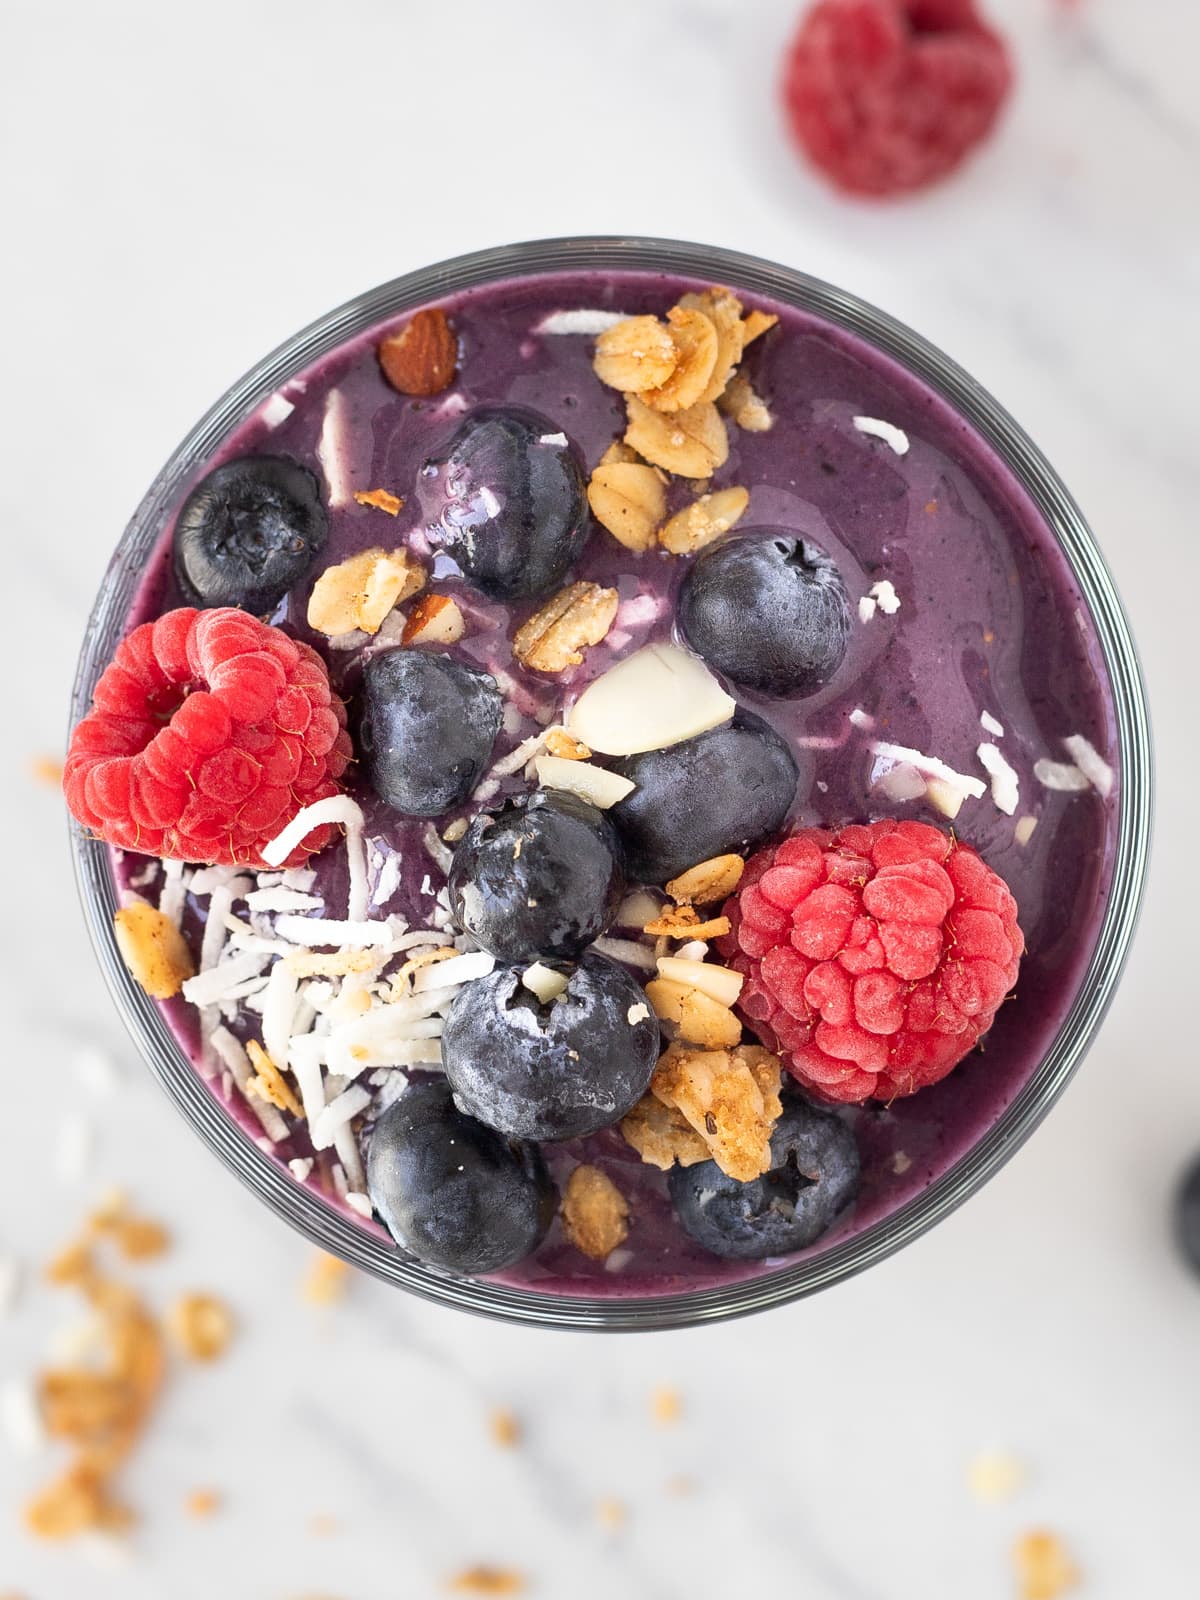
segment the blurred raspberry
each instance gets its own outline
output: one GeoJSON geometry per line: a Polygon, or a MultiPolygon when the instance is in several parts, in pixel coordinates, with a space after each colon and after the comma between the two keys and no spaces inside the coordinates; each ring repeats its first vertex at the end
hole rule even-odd
{"type": "MultiPolygon", "coordinates": [[[[314,650],[240,610],[180,608],[134,629],[122,642],[96,686],[92,709],[74,730],[64,770],[64,790],[70,810],[82,824],[112,845],[146,854],[214,864],[262,866],[261,851],[304,806],[335,793],[352,752],[343,704],[331,691],[326,667],[314,650]]],[[[332,828],[315,829],[287,861],[297,866],[330,840],[332,828]]]]}
{"type": "Polygon", "coordinates": [[[1024,942],[1012,893],[974,851],[932,825],[884,820],[839,831],[805,830],[750,860],[737,894],[724,908],[733,926],[719,945],[727,961],[747,978],[738,1006],[748,1024],[806,1088],[825,1100],[853,1102],[901,1097],[942,1079],[977,1044],[1015,982],[1024,942]]]}
{"type": "Polygon", "coordinates": [[[1013,73],[1008,51],[1001,37],[979,16],[974,0],[818,0],[802,21],[786,60],[783,93],[792,134],[814,163],[841,188],[855,194],[885,196],[919,189],[950,173],[989,134],[1010,91],[1013,73]]]}

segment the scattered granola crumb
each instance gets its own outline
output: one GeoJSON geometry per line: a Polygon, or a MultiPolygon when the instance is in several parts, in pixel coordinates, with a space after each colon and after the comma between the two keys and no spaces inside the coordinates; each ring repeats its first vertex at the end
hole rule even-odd
{"type": "Polygon", "coordinates": [[[345,1261],[324,1251],[316,1251],[303,1281],[303,1295],[306,1301],[315,1305],[329,1305],[341,1300],[344,1296],[348,1287],[350,1268],[345,1261]]]}
{"type": "Polygon", "coordinates": [[[61,789],[63,777],[63,763],[59,758],[43,755],[31,757],[28,766],[29,773],[33,781],[48,787],[61,789]]]}
{"type": "Polygon", "coordinates": [[[602,1261],[628,1237],[629,1204],[609,1176],[593,1166],[585,1164],[575,1168],[567,1183],[561,1206],[565,1234],[572,1244],[591,1259],[602,1261]]]}
{"type": "Polygon", "coordinates": [[[975,1456],[968,1466],[967,1473],[969,1488],[974,1498],[982,1504],[999,1504],[1012,1499],[1025,1484],[1027,1475],[1024,1464],[1011,1453],[1000,1451],[985,1451],[975,1456]]]}
{"type": "Polygon", "coordinates": [[[1034,1530],[1020,1537],[1013,1546],[1012,1555],[1018,1583],[1020,1600],[1054,1600],[1079,1584],[1082,1576],[1058,1536],[1046,1530],[1034,1530]]]}
{"type": "Polygon", "coordinates": [[[521,1443],[522,1429],[519,1421],[514,1412],[505,1408],[495,1408],[489,1413],[488,1426],[491,1439],[499,1448],[512,1449],[521,1443]]]}
{"type": "Polygon", "coordinates": [[[313,630],[331,638],[353,633],[358,630],[374,636],[395,606],[419,593],[427,581],[427,570],[403,546],[389,551],[374,546],[322,571],[312,590],[307,609],[307,623],[313,630]]]}
{"type": "Polygon", "coordinates": [[[330,1537],[339,1532],[339,1525],[337,1519],[328,1513],[315,1513],[309,1519],[308,1526],[311,1533],[319,1537],[330,1537]]]}
{"type": "Polygon", "coordinates": [[[206,1519],[216,1514],[221,1506],[221,1496],[213,1489],[195,1489],[185,1499],[185,1511],[191,1517],[197,1519],[206,1519]]]}
{"type": "Polygon", "coordinates": [[[663,1385],[656,1388],[651,1394],[651,1414],[654,1421],[660,1425],[667,1426],[677,1424],[682,1416],[683,1407],[681,1394],[675,1387],[663,1385]]]}
{"type": "Polygon", "coordinates": [[[679,1108],[665,1105],[652,1093],[647,1093],[622,1120],[619,1126],[623,1138],[639,1155],[643,1162],[668,1171],[677,1161],[682,1166],[689,1166],[708,1159],[710,1154],[706,1140],[694,1130],[679,1108]]]}
{"type": "Polygon", "coordinates": [[[446,1586],[451,1592],[480,1595],[512,1595],[525,1593],[527,1586],[525,1578],[514,1570],[481,1565],[466,1569],[449,1580],[446,1586]]]}
{"type": "Polygon", "coordinates": [[[603,1529],[612,1532],[619,1530],[627,1520],[628,1511],[624,1501],[611,1497],[604,1497],[597,1502],[596,1509],[597,1519],[603,1529]]]}
{"type": "Polygon", "coordinates": [[[685,1475],[679,1474],[667,1480],[665,1487],[667,1494],[676,1497],[685,1497],[694,1493],[696,1486],[694,1480],[685,1475]]]}
{"type": "Polygon", "coordinates": [[[233,1334],[233,1318],[227,1307],[219,1300],[211,1295],[192,1293],[180,1297],[171,1310],[168,1321],[171,1333],[183,1354],[193,1361],[210,1362],[222,1357],[233,1334]]]}
{"type": "Polygon", "coordinates": [[[353,497],[358,504],[379,509],[394,517],[398,515],[405,502],[402,498],[382,488],[366,491],[355,491],[353,497]]]}

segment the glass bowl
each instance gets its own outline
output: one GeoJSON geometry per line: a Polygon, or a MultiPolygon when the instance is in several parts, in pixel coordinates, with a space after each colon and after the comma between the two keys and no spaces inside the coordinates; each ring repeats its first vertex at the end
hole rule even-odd
{"type": "Polygon", "coordinates": [[[211,1149],[263,1202],[318,1246],[394,1285],[445,1305],[523,1324],[619,1331],[668,1328],[717,1321],[786,1303],[860,1271],[922,1234],[984,1184],[1027,1138],[1064,1089],[1097,1031],[1118,981],[1134,930],[1148,862],[1152,799],[1151,743],[1145,695],[1133,641],[1115,587],[1081,512],[1045,458],[1006,412],[962,369],[904,325],[846,292],[791,269],[747,255],[697,244],[640,238],[598,237],[535,241],[474,253],[413,272],[355,298],[298,333],[240,379],[193,429],[161,471],[118,544],[90,618],[73,690],[72,726],[88,709],[95,684],[118,642],[144,568],[181,486],[236,425],[296,373],[368,327],[428,301],[498,280],[543,272],[637,270],[700,278],[791,303],[864,338],[942,396],[989,445],[1022,485],[1059,543],[1091,615],[1111,684],[1123,775],[1111,882],[1095,945],[1068,1013],[1025,1085],[975,1144],[916,1197],[855,1235],[747,1280],[646,1298],[572,1297],[451,1277],[403,1257],[390,1244],[299,1184],[237,1122],[183,1054],[160,1010],[130,977],[117,953],[111,926],[117,900],[107,846],[73,830],[74,867],[91,938],[117,1007],[152,1073],[211,1149]]]}

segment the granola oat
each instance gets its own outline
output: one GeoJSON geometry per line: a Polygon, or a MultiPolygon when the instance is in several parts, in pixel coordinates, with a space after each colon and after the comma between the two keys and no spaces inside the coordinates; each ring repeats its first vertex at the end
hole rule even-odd
{"type": "Polygon", "coordinates": [[[583,581],[571,584],[548,602],[516,632],[513,643],[514,655],[529,669],[547,673],[557,673],[582,662],[584,649],[603,640],[615,620],[619,599],[616,589],[605,589],[594,583],[583,581]]]}
{"type": "Polygon", "coordinates": [[[220,1509],[221,1499],[218,1493],[211,1489],[197,1489],[190,1492],[185,1501],[185,1511],[191,1518],[204,1519],[211,1517],[220,1509]]]}
{"type": "Polygon", "coordinates": [[[313,1305],[329,1305],[343,1298],[348,1284],[350,1269],[345,1261],[324,1251],[316,1251],[304,1279],[302,1290],[304,1299],[313,1305]]]}
{"type": "Polygon", "coordinates": [[[742,305],[732,291],[725,287],[715,286],[701,294],[684,294],[679,303],[682,308],[701,311],[712,322],[717,335],[717,356],[709,382],[699,397],[703,401],[715,401],[723,392],[742,355],[745,337],[745,325],[742,319],[742,305]]]}
{"type": "Polygon", "coordinates": [[[657,532],[666,514],[666,479],[658,468],[635,461],[599,464],[592,475],[587,492],[589,504],[597,521],[623,545],[634,552],[643,552],[653,547],[657,532]]]}
{"type": "Polygon", "coordinates": [[[137,983],[154,999],[169,999],[178,994],[184,982],[194,974],[194,962],[183,935],[171,920],[156,908],[142,901],[133,901],[116,912],[113,919],[116,942],[123,961],[137,983]]]}
{"type": "Polygon", "coordinates": [[[677,905],[663,909],[654,920],[645,924],[643,930],[647,934],[681,940],[711,940],[728,933],[731,926],[729,919],[723,916],[702,922],[698,914],[692,907],[677,905]]]}
{"type": "Polygon", "coordinates": [[[673,1425],[681,1419],[683,1407],[680,1390],[668,1385],[661,1385],[653,1391],[651,1398],[651,1413],[654,1420],[661,1425],[673,1425]]]}
{"type": "Polygon", "coordinates": [[[759,1046],[744,1045],[732,1050],[704,1051],[677,1043],[670,1046],[659,1061],[651,1082],[651,1092],[666,1105],[677,1107],[706,1144],[710,1156],[725,1174],[744,1183],[768,1171],[771,1165],[770,1136],[783,1108],[779,1097],[781,1074],[778,1058],[759,1046]]]}
{"type": "Polygon", "coordinates": [[[670,329],[652,315],[629,317],[600,334],[597,339],[593,365],[597,375],[605,385],[624,391],[639,391],[653,389],[669,380],[681,357],[670,329]]]}
{"type": "Polygon", "coordinates": [[[496,1408],[489,1414],[488,1423],[489,1434],[492,1440],[498,1447],[506,1449],[514,1448],[521,1442],[522,1432],[519,1420],[513,1412],[505,1408],[496,1408]]]}
{"type": "Polygon", "coordinates": [[[643,1162],[668,1171],[676,1162],[685,1167],[710,1158],[708,1145],[676,1107],[666,1105],[649,1091],[620,1122],[620,1131],[624,1139],[639,1155],[643,1162]]]}
{"type": "Polygon", "coordinates": [[[561,759],[576,761],[588,761],[593,753],[589,747],[560,727],[548,729],[545,738],[546,749],[552,755],[561,759]]]}
{"type": "Polygon", "coordinates": [[[765,313],[760,310],[754,309],[747,314],[744,320],[743,349],[778,323],[779,319],[777,315],[765,313]]]}
{"type": "Polygon", "coordinates": [[[676,363],[670,375],[658,386],[645,389],[642,396],[646,404],[657,411],[671,413],[685,410],[705,398],[718,358],[718,334],[713,322],[705,311],[680,304],[672,308],[667,315],[671,337],[676,353],[676,363]]]}
{"type": "Polygon", "coordinates": [[[308,626],[330,638],[359,630],[373,636],[393,609],[422,590],[427,580],[426,568],[401,546],[390,552],[375,546],[324,570],[313,587],[307,610],[308,626]]]}
{"type": "Polygon", "coordinates": [[[169,1315],[169,1328],[182,1353],[192,1360],[200,1362],[214,1361],[224,1354],[233,1335],[233,1319],[228,1309],[221,1301],[210,1295],[195,1293],[182,1296],[176,1301],[169,1315]]]}
{"type": "Polygon", "coordinates": [[[727,899],[739,886],[745,867],[744,859],[735,854],[726,854],[698,863],[667,883],[666,888],[668,895],[680,905],[706,905],[727,899]]]}
{"type": "Polygon", "coordinates": [[[249,1093],[296,1117],[303,1117],[303,1108],[294,1091],[260,1043],[255,1040],[249,1040],[246,1045],[246,1051],[256,1075],[249,1080],[247,1087],[249,1093]]]}
{"type": "Polygon", "coordinates": [[[673,554],[691,554],[700,550],[730,530],[743,515],[748,505],[749,492],[741,487],[730,487],[704,495],[671,517],[659,530],[658,538],[661,545],[673,554]]]}
{"type": "Polygon", "coordinates": [[[742,1025],[732,1010],[691,984],[674,978],[658,977],[646,984],[647,997],[660,1020],[674,1023],[683,1041],[710,1049],[726,1048],[738,1044],[742,1036],[742,1025]]]}
{"type": "Polygon", "coordinates": [[[378,509],[394,517],[398,515],[404,504],[404,499],[385,489],[380,488],[367,491],[354,491],[353,498],[358,504],[378,509]]]}
{"type": "Polygon", "coordinates": [[[718,403],[721,410],[730,417],[744,432],[766,432],[773,426],[774,418],[766,404],[754,389],[749,379],[743,373],[735,373],[718,403]]]}
{"type": "Polygon", "coordinates": [[[593,1260],[604,1261],[628,1236],[629,1205],[613,1181],[596,1167],[587,1164],[576,1167],[570,1176],[563,1195],[561,1210],[566,1237],[576,1248],[593,1260]]]}
{"type": "Polygon", "coordinates": [[[627,423],[624,441],[648,461],[678,476],[695,479],[706,479],[727,460],[729,445],[724,423],[714,404],[703,402],[669,414],[655,411],[632,393],[626,397],[627,423]]]}
{"type": "Polygon", "coordinates": [[[1021,1600],[1055,1600],[1080,1584],[1081,1574],[1060,1538],[1051,1531],[1035,1530],[1020,1537],[1013,1547],[1012,1554],[1021,1600]]]}

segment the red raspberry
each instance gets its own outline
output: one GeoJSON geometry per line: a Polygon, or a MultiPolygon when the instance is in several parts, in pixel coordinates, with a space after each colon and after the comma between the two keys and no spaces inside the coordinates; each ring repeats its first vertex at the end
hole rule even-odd
{"type": "Polygon", "coordinates": [[[739,1009],[765,1044],[782,1052],[793,1075],[820,1098],[850,1102],[906,1096],[945,1077],[986,1032],[1016,979],[1024,942],[1009,889],[972,849],[929,824],[884,820],[839,831],[805,830],[749,860],[738,894],[724,907],[732,929],[719,943],[727,962],[746,976],[739,1009]]]}
{"type": "Polygon", "coordinates": [[[855,194],[882,196],[918,189],[950,173],[990,132],[1011,89],[1012,71],[1005,43],[978,15],[974,0],[820,0],[803,19],[786,61],[783,94],[793,135],[812,161],[840,187],[855,194]]]}
{"type": "MultiPolygon", "coordinates": [[[[314,650],[240,610],[180,608],[136,628],[123,640],[95,688],[92,711],[74,729],[64,771],[64,790],[70,810],[83,825],[116,847],[195,862],[261,866],[261,850],[302,807],[335,793],[352,752],[343,704],[332,692],[325,665],[314,650]]],[[[295,866],[328,843],[334,831],[327,826],[312,833],[287,861],[295,866]]]]}

